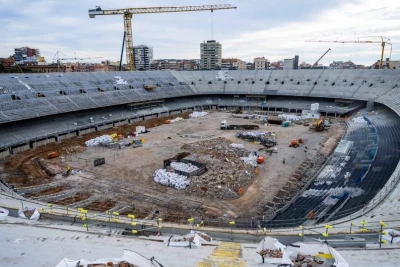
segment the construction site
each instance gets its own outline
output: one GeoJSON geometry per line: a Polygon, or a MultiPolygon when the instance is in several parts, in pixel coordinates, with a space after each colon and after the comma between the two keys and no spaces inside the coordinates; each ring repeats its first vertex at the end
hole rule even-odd
{"type": "Polygon", "coordinates": [[[241,115],[221,110],[215,110],[204,116],[189,117],[190,112],[167,118],[155,119],[114,128],[51,144],[44,145],[12,156],[4,163],[3,181],[13,186],[17,192],[25,197],[72,208],[81,208],[101,212],[117,212],[121,214],[133,214],[142,219],[154,219],[160,217],[167,222],[183,223],[190,217],[223,225],[224,221],[234,219],[246,221],[252,217],[261,217],[272,213],[284,205],[309,181],[333,151],[337,144],[344,134],[345,126],[343,119],[333,119],[324,131],[315,130],[309,120],[290,122],[287,127],[278,116],[267,116],[253,115],[250,111],[241,115]],[[188,176],[186,185],[178,190],[175,186],[161,184],[154,181],[155,172],[164,168],[169,171],[164,160],[179,161],[183,159],[199,163],[206,167],[203,173],[188,176]],[[117,137],[118,142],[112,142],[108,145],[87,146],[89,140],[106,135],[117,137]],[[226,121],[231,125],[253,125],[257,130],[227,130],[220,127],[221,121],[226,121]],[[258,138],[272,135],[274,141],[263,142],[258,138]],[[138,126],[143,126],[146,132],[134,134],[138,126]],[[104,164],[95,167],[94,162],[98,159],[104,159],[104,164]],[[261,157],[263,162],[254,163],[261,157]],[[242,137],[246,133],[252,137],[242,137]]]}

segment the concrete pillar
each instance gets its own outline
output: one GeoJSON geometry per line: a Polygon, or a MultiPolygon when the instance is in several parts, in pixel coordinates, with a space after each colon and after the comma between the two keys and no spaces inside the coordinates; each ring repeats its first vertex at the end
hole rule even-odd
{"type": "Polygon", "coordinates": [[[369,99],[366,105],[366,109],[369,113],[370,112],[374,110],[374,101],[373,99],[369,99]]]}

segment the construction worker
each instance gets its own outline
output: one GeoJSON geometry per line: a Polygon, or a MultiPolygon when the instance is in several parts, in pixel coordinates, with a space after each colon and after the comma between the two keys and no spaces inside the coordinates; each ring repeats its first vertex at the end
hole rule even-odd
{"type": "Polygon", "coordinates": [[[284,165],[286,161],[286,160],[284,157],[282,161],[283,163],[284,165]]]}
{"type": "Polygon", "coordinates": [[[308,219],[312,220],[314,216],[314,212],[312,209],[308,214],[308,216],[307,214],[308,219]]]}

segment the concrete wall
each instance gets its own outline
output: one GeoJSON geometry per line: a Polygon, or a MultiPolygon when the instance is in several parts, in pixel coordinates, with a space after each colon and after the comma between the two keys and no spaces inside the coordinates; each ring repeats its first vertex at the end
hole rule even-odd
{"type": "Polygon", "coordinates": [[[134,118],[130,119],[130,123],[133,123],[143,121],[143,118],[141,117],[137,117],[139,118],[134,118]]]}
{"type": "Polygon", "coordinates": [[[8,148],[7,150],[3,150],[5,151],[0,152],[0,159],[2,159],[8,156],[9,155],[10,155],[8,148]]]}
{"type": "Polygon", "coordinates": [[[167,112],[163,113],[161,113],[160,112],[159,117],[165,117],[169,116],[169,113],[167,112]]]}
{"type": "Polygon", "coordinates": [[[118,122],[116,122],[114,123],[114,127],[116,127],[128,124],[128,121],[126,120],[118,122]]]}
{"type": "Polygon", "coordinates": [[[171,111],[170,114],[172,115],[181,114],[181,113],[180,109],[179,111],[171,111]]]}
{"type": "Polygon", "coordinates": [[[112,123],[110,124],[99,126],[97,127],[97,131],[100,131],[108,129],[113,128],[113,124],[112,123]]]}
{"type": "Polygon", "coordinates": [[[96,128],[88,128],[90,129],[80,130],[78,133],[78,135],[81,136],[85,134],[91,133],[96,131],[96,128]]]}
{"type": "Polygon", "coordinates": [[[58,141],[63,141],[61,140],[68,139],[74,137],[78,136],[77,135],[77,132],[73,132],[75,133],[70,133],[63,135],[58,136],[58,141]]]}
{"type": "Polygon", "coordinates": [[[149,115],[145,116],[145,120],[154,119],[152,118],[157,118],[157,114],[153,114],[155,115],[149,115]]]}
{"type": "Polygon", "coordinates": [[[29,144],[24,144],[26,145],[19,146],[11,149],[12,153],[14,154],[25,151],[29,149],[30,149],[30,148],[29,144]]]}
{"type": "Polygon", "coordinates": [[[32,143],[32,147],[34,148],[42,145],[46,145],[47,144],[56,142],[56,138],[55,137],[51,137],[49,138],[48,138],[44,140],[36,141],[32,143]]]}

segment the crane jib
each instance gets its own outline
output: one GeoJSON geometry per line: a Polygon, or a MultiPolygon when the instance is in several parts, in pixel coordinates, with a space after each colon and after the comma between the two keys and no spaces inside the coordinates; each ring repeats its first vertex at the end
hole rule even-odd
{"type": "MultiPolygon", "coordinates": [[[[131,19],[133,14],[140,14],[163,13],[167,13],[199,11],[209,11],[220,10],[235,9],[238,7],[228,4],[223,4],[219,5],[212,5],[192,6],[170,7],[155,7],[133,8],[129,8],[106,10],[102,10],[100,6],[96,6],[95,9],[89,9],[88,12],[90,18],[94,18],[98,15],[123,15],[124,21],[124,43],[126,50],[126,58],[127,62],[126,67],[127,70],[135,70],[134,61],[133,45],[132,32],[131,19]]],[[[121,55],[122,58],[122,52],[121,55]]]]}

